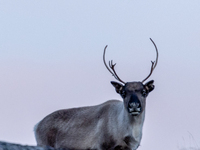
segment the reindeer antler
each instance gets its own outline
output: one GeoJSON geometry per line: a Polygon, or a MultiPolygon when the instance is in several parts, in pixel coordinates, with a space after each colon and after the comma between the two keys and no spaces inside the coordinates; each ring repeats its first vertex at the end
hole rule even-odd
{"type": "Polygon", "coordinates": [[[154,44],[156,51],[156,61],[151,61],[152,64],[149,75],[142,81],[142,83],[148,79],[150,77],[154,70],[157,65],[158,59],[158,50],[156,45],[152,39],[150,37],[151,42],[154,44]]]}
{"type": "Polygon", "coordinates": [[[104,48],[104,53],[103,53],[103,61],[107,69],[108,69],[108,70],[114,76],[114,78],[121,82],[125,84],[125,82],[120,79],[115,70],[115,68],[114,68],[116,64],[116,63],[115,64],[113,64],[113,61],[111,60],[111,61],[109,61],[109,67],[107,65],[105,60],[105,52],[106,52],[107,45],[105,46],[105,48],[104,48]],[[112,69],[110,70],[110,68],[112,69]],[[111,67],[109,68],[109,67],[111,67]]]}

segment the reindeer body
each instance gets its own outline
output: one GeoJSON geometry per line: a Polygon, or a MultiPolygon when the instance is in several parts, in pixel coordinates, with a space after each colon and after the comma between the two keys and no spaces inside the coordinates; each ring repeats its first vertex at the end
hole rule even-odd
{"type": "Polygon", "coordinates": [[[107,46],[105,47],[104,52],[103,58],[105,66],[109,71],[120,83],[112,81],[111,83],[115,88],[116,92],[121,95],[124,101],[115,100],[111,100],[99,105],[87,107],[74,108],[68,109],[59,110],[47,116],[35,126],[35,135],[38,146],[50,146],[56,148],[63,148],[67,150],[84,150],[88,149],[103,150],[136,150],[140,144],[142,136],[142,130],[145,116],[146,100],[149,93],[154,89],[153,80],[150,81],[145,84],[142,83],[148,79],[151,75],[157,64],[158,56],[158,52],[155,43],[151,40],[155,46],[157,54],[156,63],[152,62],[152,66],[149,75],[141,82],[124,82],[119,78],[114,69],[115,65],[111,62],[109,62],[109,68],[106,64],[105,59],[105,53],[107,46]]]}
{"type": "Polygon", "coordinates": [[[44,146],[48,145],[56,148],[79,149],[116,149],[118,148],[134,150],[139,146],[141,140],[142,134],[142,128],[145,115],[145,112],[144,112],[138,116],[133,117],[125,110],[123,101],[112,100],[96,106],[67,109],[57,111],[49,115],[42,120],[37,126],[35,132],[38,146],[44,146]]]}

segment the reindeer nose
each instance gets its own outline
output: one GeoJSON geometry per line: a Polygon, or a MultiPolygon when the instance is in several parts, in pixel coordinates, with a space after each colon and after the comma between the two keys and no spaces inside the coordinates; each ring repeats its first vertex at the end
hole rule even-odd
{"type": "Polygon", "coordinates": [[[138,108],[140,104],[136,102],[131,102],[133,103],[129,103],[129,106],[132,108],[138,108]]]}
{"type": "Polygon", "coordinates": [[[128,109],[129,113],[131,113],[133,115],[138,115],[140,113],[141,109],[141,104],[137,96],[136,95],[132,95],[128,104],[128,109]]]}
{"type": "Polygon", "coordinates": [[[129,102],[129,106],[132,108],[136,108],[141,107],[141,105],[139,100],[137,96],[136,95],[132,95],[129,102]]]}

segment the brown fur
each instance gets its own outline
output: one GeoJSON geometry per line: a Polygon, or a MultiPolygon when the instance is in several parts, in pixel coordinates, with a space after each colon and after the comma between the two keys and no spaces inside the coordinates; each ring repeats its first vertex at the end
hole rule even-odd
{"type": "Polygon", "coordinates": [[[116,83],[112,83],[120,95],[125,90],[127,96],[123,98],[123,102],[116,100],[111,100],[99,105],[87,107],[76,108],[59,110],[47,116],[41,121],[38,124],[35,129],[35,133],[38,146],[50,146],[55,148],[78,149],[86,149],[109,150],[136,150],[140,143],[142,135],[142,128],[144,120],[145,115],[146,97],[142,96],[142,91],[146,87],[140,82],[131,82],[124,85],[116,83]],[[134,115],[129,112],[130,103],[134,102],[140,103],[141,110],[138,115],[134,115]]]}

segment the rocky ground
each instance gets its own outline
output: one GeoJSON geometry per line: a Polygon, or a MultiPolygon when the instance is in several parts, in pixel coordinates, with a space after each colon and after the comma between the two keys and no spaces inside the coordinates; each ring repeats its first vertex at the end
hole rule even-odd
{"type": "Polygon", "coordinates": [[[15,144],[11,143],[3,142],[0,141],[0,150],[56,150],[50,147],[46,147],[44,148],[36,146],[29,146],[25,145],[15,144]]]}

